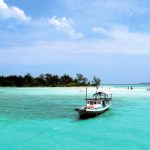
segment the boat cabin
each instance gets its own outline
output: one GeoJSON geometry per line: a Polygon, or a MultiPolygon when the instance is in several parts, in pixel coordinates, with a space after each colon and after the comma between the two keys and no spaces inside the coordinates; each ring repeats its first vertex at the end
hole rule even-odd
{"type": "Polygon", "coordinates": [[[93,98],[89,98],[85,99],[88,107],[93,107],[97,105],[102,105],[104,108],[106,104],[109,104],[112,99],[112,94],[104,92],[98,92],[94,94],[93,93],[93,98]]]}
{"type": "Polygon", "coordinates": [[[98,92],[94,94],[93,93],[93,98],[98,99],[96,100],[100,99],[104,100],[105,99],[112,99],[112,94],[104,92],[98,92]]]}
{"type": "Polygon", "coordinates": [[[84,100],[90,101],[94,101],[101,100],[99,101],[106,100],[111,100],[112,98],[112,94],[104,92],[98,92],[94,94],[93,93],[93,98],[88,98],[84,100]]]}

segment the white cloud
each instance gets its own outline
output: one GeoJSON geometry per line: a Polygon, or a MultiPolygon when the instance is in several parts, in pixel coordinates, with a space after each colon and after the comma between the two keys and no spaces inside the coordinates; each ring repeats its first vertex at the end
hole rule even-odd
{"type": "Polygon", "coordinates": [[[147,33],[141,33],[131,32],[127,29],[123,28],[111,28],[113,29],[108,29],[107,34],[105,34],[109,37],[104,39],[98,38],[100,39],[94,39],[78,41],[40,41],[32,43],[24,44],[23,44],[19,46],[11,46],[7,48],[1,48],[0,51],[0,64],[6,63],[25,64],[52,64],[57,62],[58,64],[66,62],[71,63],[75,62],[80,63],[84,62],[85,63],[89,63],[91,58],[94,62],[98,60],[93,58],[96,58],[102,55],[127,55],[150,55],[150,35],[147,33]]]}
{"type": "Polygon", "coordinates": [[[107,30],[105,28],[101,27],[94,27],[92,30],[93,32],[102,34],[106,34],[107,32],[107,30]]]}
{"type": "MultiPolygon", "coordinates": [[[[18,43],[19,42],[13,42],[12,45],[8,45],[0,48],[0,64],[8,63],[23,64],[37,64],[41,63],[45,64],[60,63],[66,62],[70,63],[75,62],[81,62],[90,63],[92,58],[92,61],[100,61],[94,58],[96,58],[102,55],[129,55],[145,55],[150,56],[150,35],[149,33],[130,31],[127,27],[121,26],[114,26],[107,28],[101,27],[97,27],[93,28],[93,31],[105,35],[105,39],[100,34],[99,38],[96,34],[96,38],[91,38],[86,39],[85,37],[81,40],[75,41],[77,40],[70,40],[72,41],[67,40],[57,41],[53,39],[45,40],[40,41],[40,38],[33,40],[29,40],[32,42],[24,42],[24,39],[18,43]]],[[[60,21],[54,23],[58,26],[60,25],[60,21]]],[[[32,31],[31,36],[34,35],[32,31]]],[[[41,37],[41,34],[38,36],[41,37]]]]}
{"type": "Polygon", "coordinates": [[[72,38],[81,38],[82,36],[82,34],[78,32],[72,27],[73,21],[73,20],[65,18],[66,17],[60,18],[56,18],[58,17],[54,16],[48,20],[48,22],[49,24],[54,26],[58,32],[62,32],[67,34],[72,38]]]}
{"type": "MultiPolygon", "coordinates": [[[[110,28],[107,29],[100,27],[93,28],[92,32],[93,31],[103,34],[108,38],[102,39],[97,40],[97,44],[95,47],[95,50],[98,49],[101,51],[113,53],[118,53],[135,54],[150,54],[150,42],[149,44],[150,38],[150,34],[148,33],[132,32],[128,30],[128,28],[122,26],[118,26],[110,28]],[[98,30],[93,30],[96,29],[98,30]]],[[[93,45],[95,45],[96,44],[94,41],[93,45]]]]}
{"type": "Polygon", "coordinates": [[[18,20],[25,21],[29,21],[30,19],[30,17],[26,16],[26,15],[23,10],[15,6],[9,6],[3,1],[5,0],[0,0],[0,18],[5,19],[14,18],[18,20]]]}

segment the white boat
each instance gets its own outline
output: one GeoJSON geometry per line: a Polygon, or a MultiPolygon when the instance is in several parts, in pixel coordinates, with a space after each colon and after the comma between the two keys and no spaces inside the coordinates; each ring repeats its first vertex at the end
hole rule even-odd
{"type": "Polygon", "coordinates": [[[79,113],[80,118],[87,118],[96,116],[108,110],[112,103],[112,94],[108,92],[104,91],[99,91],[101,92],[95,92],[97,93],[93,94],[93,98],[88,98],[84,99],[86,100],[86,106],[74,109],[79,113]]]}

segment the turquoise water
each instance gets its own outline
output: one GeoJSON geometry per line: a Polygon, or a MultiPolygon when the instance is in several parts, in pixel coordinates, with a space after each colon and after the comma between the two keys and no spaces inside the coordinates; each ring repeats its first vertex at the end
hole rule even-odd
{"type": "MultiPolygon", "coordinates": [[[[150,92],[146,91],[145,86],[134,86],[134,90],[128,90],[126,85],[122,86],[106,86],[111,87],[111,91],[113,95],[113,103],[110,110],[98,117],[85,120],[79,120],[77,112],[74,111],[74,108],[84,105],[85,88],[0,88],[0,150],[79,150],[84,149],[89,150],[93,149],[108,150],[150,150],[150,92]]],[[[95,89],[89,88],[88,95],[92,94],[95,89]]]]}

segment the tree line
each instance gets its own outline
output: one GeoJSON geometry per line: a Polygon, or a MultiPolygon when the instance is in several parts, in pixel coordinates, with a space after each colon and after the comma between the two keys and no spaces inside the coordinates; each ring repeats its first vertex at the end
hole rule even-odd
{"type": "Polygon", "coordinates": [[[3,87],[57,87],[61,86],[65,87],[78,86],[98,86],[100,83],[100,79],[94,76],[92,80],[93,81],[90,81],[85,77],[81,74],[76,74],[76,77],[74,78],[70,76],[67,74],[65,74],[61,76],[51,74],[47,73],[48,74],[42,74],[37,77],[33,77],[30,73],[25,74],[27,75],[21,76],[14,75],[6,76],[0,76],[0,86],[3,87]]]}

